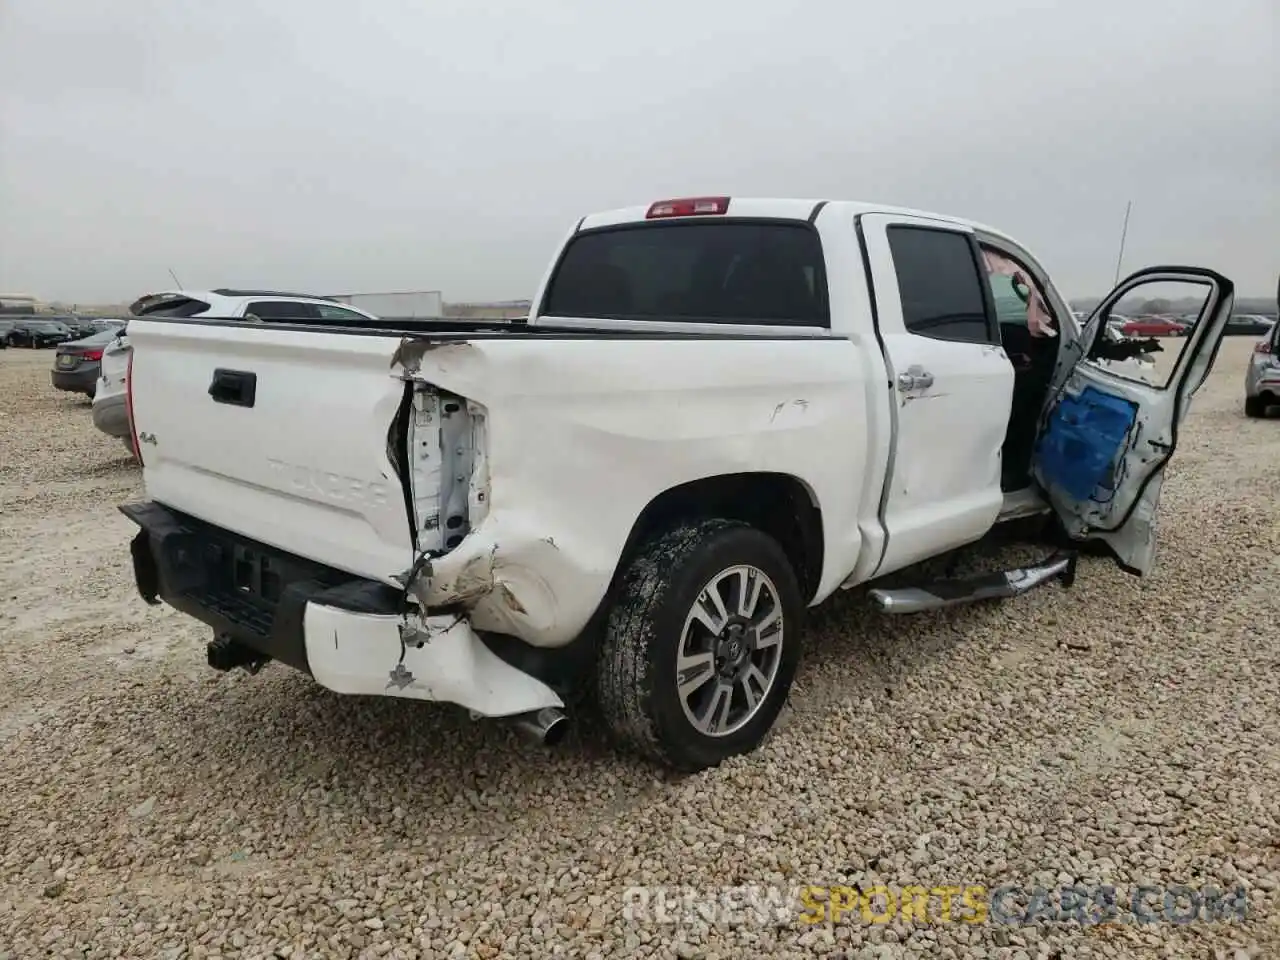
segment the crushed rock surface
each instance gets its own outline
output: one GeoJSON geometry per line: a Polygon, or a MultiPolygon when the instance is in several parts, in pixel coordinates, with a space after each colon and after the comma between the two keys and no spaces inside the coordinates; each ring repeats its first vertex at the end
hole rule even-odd
{"type": "Polygon", "coordinates": [[[1106,560],[1084,557],[1074,589],[1045,588],[1014,602],[913,617],[881,618],[857,595],[843,594],[814,614],[801,670],[781,727],[760,752],[682,779],[617,754],[591,729],[548,752],[448,706],[335,696],[285,667],[222,676],[204,666],[205,628],[168,608],[148,608],[134,592],[127,544],[134,528],[114,507],[142,493],[139,472],[117,442],[94,431],[87,402],[50,388],[50,351],[0,350],[0,960],[33,957],[477,957],[743,957],[1260,958],[1280,953],[1280,420],[1246,421],[1241,382],[1251,339],[1229,338],[1186,423],[1164,492],[1157,570],[1144,580],[1122,575],[1106,560]],[[1244,921],[1140,924],[865,922],[856,910],[836,924],[802,924],[799,901],[780,900],[782,914],[680,906],[684,890],[713,899],[727,888],[999,886],[1056,888],[1068,884],[1243,886],[1249,902],[1244,921]]]}

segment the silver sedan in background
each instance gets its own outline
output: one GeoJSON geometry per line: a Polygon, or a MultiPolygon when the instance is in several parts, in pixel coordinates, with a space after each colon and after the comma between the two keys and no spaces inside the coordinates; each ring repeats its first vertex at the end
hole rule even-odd
{"type": "Polygon", "coordinates": [[[1245,412],[1247,416],[1260,418],[1266,415],[1269,407],[1280,405],[1280,322],[1273,324],[1270,330],[1256,345],[1251,355],[1245,378],[1245,412]]]}

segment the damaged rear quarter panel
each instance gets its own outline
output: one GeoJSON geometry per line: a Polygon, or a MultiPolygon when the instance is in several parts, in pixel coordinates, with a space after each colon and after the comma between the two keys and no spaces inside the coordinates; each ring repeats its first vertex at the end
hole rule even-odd
{"type": "Polygon", "coordinates": [[[847,339],[569,339],[515,337],[423,346],[406,342],[396,356],[411,378],[468,399],[482,424],[484,440],[471,490],[471,504],[484,492],[482,517],[458,547],[434,561],[426,598],[433,606],[461,602],[471,607],[475,627],[514,635],[537,647],[566,645],[580,632],[605,594],[633,525],[648,503],[669,488],[700,478],[733,473],[769,471],[795,475],[810,488],[822,509],[826,526],[823,595],[853,566],[860,543],[855,514],[863,496],[863,463],[868,445],[867,383],[854,351],[861,349],[847,339]]]}

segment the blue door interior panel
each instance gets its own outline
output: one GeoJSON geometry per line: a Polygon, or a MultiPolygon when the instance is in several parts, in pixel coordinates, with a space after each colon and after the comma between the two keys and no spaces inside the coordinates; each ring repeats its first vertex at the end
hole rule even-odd
{"type": "Polygon", "coordinates": [[[1135,423],[1138,407],[1131,401],[1105,393],[1090,385],[1077,396],[1065,396],[1052,413],[1038,449],[1037,458],[1043,480],[1059,488],[1077,501],[1095,498],[1100,489],[1104,491],[1114,488],[1113,467],[1135,423]]]}

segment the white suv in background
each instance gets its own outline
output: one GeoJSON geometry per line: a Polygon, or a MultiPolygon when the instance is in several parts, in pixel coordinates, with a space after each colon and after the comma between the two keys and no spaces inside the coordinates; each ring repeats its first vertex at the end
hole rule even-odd
{"type": "MultiPolygon", "coordinates": [[[[175,316],[179,317],[286,321],[290,319],[318,319],[350,321],[354,326],[380,320],[375,314],[324,298],[271,291],[220,289],[206,291],[166,291],[142,296],[129,308],[134,316],[175,316]]],[[[125,379],[130,351],[126,324],[103,352],[100,364],[101,373],[93,399],[93,420],[96,427],[105,434],[119,439],[133,452],[125,399],[125,379]]]]}
{"type": "Polygon", "coordinates": [[[208,291],[166,291],[142,296],[129,309],[134,316],[206,317],[222,319],[255,318],[276,320],[305,319],[347,320],[356,325],[379,320],[377,315],[326,298],[270,291],[220,288],[208,291]]]}

